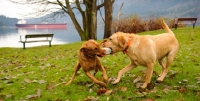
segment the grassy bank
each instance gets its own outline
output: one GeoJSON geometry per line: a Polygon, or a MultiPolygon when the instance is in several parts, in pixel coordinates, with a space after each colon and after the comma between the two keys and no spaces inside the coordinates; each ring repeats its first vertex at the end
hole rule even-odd
{"type": "MultiPolygon", "coordinates": [[[[81,47],[82,42],[73,43],[64,45],[55,45],[50,48],[47,46],[43,46],[31,48],[28,48],[24,50],[21,48],[0,48],[0,100],[7,101],[20,101],[25,100],[48,101],[82,101],[85,99],[90,100],[88,99],[103,101],[118,101],[116,100],[124,101],[131,100],[129,101],[146,100],[152,101],[153,99],[157,101],[193,101],[200,100],[200,57],[200,28],[198,25],[194,30],[190,27],[184,28],[178,28],[178,30],[173,30],[180,44],[180,49],[176,56],[175,60],[170,67],[170,71],[163,83],[156,84],[154,88],[148,91],[142,93],[138,92],[138,90],[135,85],[138,78],[143,76],[143,72],[145,69],[145,67],[139,67],[129,72],[124,75],[121,82],[117,85],[108,84],[108,89],[112,90],[112,94],[102,95],[96,95],[99,89],[98,85],[91,86],[91,80],[85,76],[84,72],[80,70],[73,83],[68,86],[63,85],[68,81],[69,81],[73,73],[73,68],[77,61],[77,50],[81,47]]],[[[129,60],[127,56],[121,53],[113,55],[109,55],[102,58],[102,64],[106,67],[107,73],[110,78],[115,78],[118,71],[129,63],[129,60]]],[[[155,72],[152,78],[153,85],[159,73],[161,68],[157,63],[154,68],[155,72]]],[[[159,30],[155,31],[152,31],[141,33],[141,35],[151,34],[158,34],[164,32],[163,30],[159,30]]],[[[99,71],[96,76],[101,79],[101,74],[99,71]]]]}

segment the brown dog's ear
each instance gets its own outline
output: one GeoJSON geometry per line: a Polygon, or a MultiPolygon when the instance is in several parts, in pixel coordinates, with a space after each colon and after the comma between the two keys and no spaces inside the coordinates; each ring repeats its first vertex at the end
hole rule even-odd
{"type": "Polygon", "coordinates": [[[80,51],[83,52],[87,52],[87,49],[85,48],[81,48],[80,51]]]}
{"type": "Polygon", "coordinates": [[[118,38],[118,42],[121,47],[124,47],[125,43],[125,39],[124,36],[120,35],[116,38],[118,38]]]}

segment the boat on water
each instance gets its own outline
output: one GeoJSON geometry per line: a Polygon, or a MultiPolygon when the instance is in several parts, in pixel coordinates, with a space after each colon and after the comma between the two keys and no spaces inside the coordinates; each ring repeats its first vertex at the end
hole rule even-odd
{"type": "Polygon", "coordinates": [[[24,28],[39,29],[47,29],[45,28],[54,29],[66,29],[67,28],[67,24],[65,23],[46,23],[48,22],[42,23],[37,23],[33,24],[35,23],[31,24],[26,23],[26,21],[24,20],[19,20],[17,24],[15,24],[16,28],[24,28]]]}

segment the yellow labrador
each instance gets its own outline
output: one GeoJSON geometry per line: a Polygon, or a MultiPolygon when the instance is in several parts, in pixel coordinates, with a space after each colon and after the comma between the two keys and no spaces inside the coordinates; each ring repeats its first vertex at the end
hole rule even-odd
{"type": "Polygon", "coordinates": [[[117,84],[120,80],[122,75],[128,71],[132,70],[134,68],[139,65],[147,67],[146,76],[145,81],[141,87],[142,89],[146,88],[148,83],[150,83],[153,71],[154,65],[157,59],[162,68],[162,71],[159,78],[157,80],[158,82],[162,82],[168,72],[168,68],[169,66],[172,62],[179,48],[179,44],[173,32],[172,32],[164,21],[162,21],[162,26],[166,32],[161,34],[155,35],[143,35],[145,36],[120,32],[115,33],[107,39],[102,42],[101,44],[102,46],[107,48],[111,48],[112,51],[111,54],[118,52],[124,52],[130,58],[131,62],[130,64],[119,71],[117,79],[113,82],[113,84],[117,84]],[[163,63],[163,60],[166,56],[166,64],[163,63]]]}

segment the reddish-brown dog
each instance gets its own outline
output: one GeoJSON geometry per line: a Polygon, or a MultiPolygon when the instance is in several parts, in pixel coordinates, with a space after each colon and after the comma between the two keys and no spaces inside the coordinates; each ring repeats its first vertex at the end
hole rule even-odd
{"type": "Polygon", "coordinates": [[[112,83],[114,84],[118,84],[120,80],[122,75],[128,71],[138,66],[139,65],[147,67],[146,76],[146,77],[145,81],[141,87],[142,88],[146,88],[148,83],[150,83],[153,71],[154,65],[157,59],[162,68],[162,71],[159,78],[156,80],[159,82],[163,81],[163,80],[168,72],[168,68],[173,60],[179,48],[179,44],[173,32],[168,28],[167,24],[163,21],[162,20],[162,25],[166,33],[155,35],[148,35],[142,36],[134,34],[119,32],[115,33],[106,40],[103,41],[101,45],[104,47],[112,49],[112,53],[120,52],[124,52],[129,57],[131,61],[130,64],[118,72],[118,76],[116,80],[112,83]],[[164,58],[166,58],[166,64],[162,63],[164,58]]]}
{"type": "Polygon", "coordinates": [[[106,87],[106,85],[108,82],[108,78],[105,70],[103,65],[101,63],[99,57],[103,56],[104,54],[105,56],[105,50],[101,49],[99,44],[95,41],[93,40],[89,40],[82,44],[82,46],[80,50],[79,49],[78,58],[78,62],[76,66],[75,65],[75,70],[73,75],[71,79],[66,85],[70,84],[74,79],[76,75],[78,70],[82,67],[82,68],[88,77],[94,81],[94,83],[99,84],[101,86],[106,87]],[[96,73],[99,69],[102,72],[103,76],[104,82],[100,81],[96,78],[94,77],[96,73]],[[94,70],[95,71],[94,76],[89,72],[92,70],[94,70]]]}

